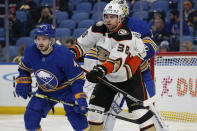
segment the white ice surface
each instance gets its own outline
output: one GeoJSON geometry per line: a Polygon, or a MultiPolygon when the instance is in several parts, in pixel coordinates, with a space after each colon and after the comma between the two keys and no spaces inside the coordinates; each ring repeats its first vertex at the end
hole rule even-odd
{"type": "MultiPolygon", "coordinates": [[[[73,130],[66,117],[62,115],[48,115],[47,118],[42,119],[41,123],[42,129],[44,131],[73,131],[73,130]]],[[[23,117],[23,115],[0,115],[0,131],[25,131],[23,117]]],[[[182,123],[166,122],[170,130],[171,131],[197,131],[197,124],[195,123],[182,123]]],[[[130,123],[125,121],[119,120],[117,120],[114,129],[114,131],[139,131],[138,126],[135,124],[130,123]]]]}
{"type": "MultiPolygon", "coordinates": [[[[48,115],[47,118],[42,119],[41,124],[42,130],[45,131],[73,131],[73,130],[66,117],[62,115],[48,115]]],[[[25,130],[24,126],[23,115],[0,115],[0,131],[23,131],[25,130]]],[[[138,128],[138,126],[121,120],[117,120],[116,125],[114,128],[114,131],[139,131],[138,128]]]]}

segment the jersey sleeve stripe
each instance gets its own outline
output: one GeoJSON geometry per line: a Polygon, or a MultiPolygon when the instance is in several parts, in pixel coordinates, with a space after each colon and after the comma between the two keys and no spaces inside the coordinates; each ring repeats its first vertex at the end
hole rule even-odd
{"type": "Polygon", "coordinates": [[[131,69],[133,74],[135,74],[136,71],[140,65],[142,61],[138,56],[134,56],[131,58],[127,58],[125,63],[129,65],[131,69]]]}
{"type": "Polygon", "coordinates": [[[105,61],[102,65],[107,69],[107,73],[106,74],[112,73],[112,72],[114,69],[114,64],[108,61],[105,61]]]}
{"type": "Polygon", "coordinates": [[[151,45],[151,48],[152,46],[155,52],[157,51],[157,48],[154,42],[153,44],[151,40],[143,40],[143,42],[151,45]]]}
{"type": "Polygon", "coordinates": [[[72,79],[68,79],[69,82],[71,83],[75,81],[76,80],[80,79],[85,80],[85,77],[84,72],[81,72],[80,74],[73,78],[72,79]]]}
{"type": "Polygon", "coordinates": [[[27,67],[28,66],[24,66],[26,65],[20,60],[19,62],[19,66],[17,66],[21,69],[29,72],[32,73],[34,71],[32,69],[27,67]]]}
{"type": "Polygon", "coordinates": [[[91,59],[98,60],[98,58],[94,56],[88,55],[86,55],[85,58],[91,59]]]}
{"type": "Polygon", "coordinates": [[[143,61],[145,62],[141,63],[140,68],[141,72],[143,72],[148,69],[149,65],[149,62],[147,61],[143,61]]]}
{"type": "Polygon", "coordinates": [[[146,37],[142,39],[144,43],[149,43],[154,49],[156,53],[157,50],[157,46],[155,42],[149,37],[146,37]]]}
{"type": "Polygon", "coordinates": [[[124,64],[124,66],[127,72],[127,80],[131,78],[133,73],[132,74],[132,69],[131,68],[128,64],[124,64]]]}
{"type": "Polygon", "coordinates": [[[96,51],[95,50],[92,50],[88,51],[88,53],[96,54],[96,51]]]}
{"type": "Polygon", "coordinates": [[[76,58],[82,57],[84,54],[84,52],[80,45],[79,45],[77,41],[76,40],[76,45],[75,45],[71,48],[75,49],[75,50],[77,54],[76,58]]]}

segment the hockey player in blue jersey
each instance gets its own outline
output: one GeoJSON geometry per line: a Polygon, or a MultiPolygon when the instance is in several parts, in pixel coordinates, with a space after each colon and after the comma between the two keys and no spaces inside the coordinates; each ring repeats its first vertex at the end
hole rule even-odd
{"type": "Polygon", "coordinates": [[[137,18],[130,17],[125,19],[125,24],[132,30],[130,31],[138,32],[147,48],[147,56],[149,56],[145,58],[143,62],[140,66],[141,66],[141,70],[144,82],[145,82],[146,90],[147,88],[150,97],[153,97],[155,94],[155,87],[154,82],[151,75],[150,66],[150,58],[154,57],[155,54],[157,50],[157,46],[155,42],[154,43],[154,39],[148,24],[144,21],[137,18]]]}
{"type": "MultiPolygon", "coordinates": [[[[34,73],[39,87],[35,93],[43,94],[69,103],[76,103],[79,105],[73,107],[65,105],[64,106],[68,120],[72,126],[74,130],[79,131],[84,131],[88,130],[88,124],[86,116],[87,112],[86,106],[87,108],[86,96],[83,91],[84,79],[85,78],[84,74],[78,66],[73,57],[73,54],[66,47],[59,45],[55,43],[55,27],[49,24],[44,24],[37,27],[35,31],[35,43],[28,45],[25,50],[24,54],[24,58],[20,60],[18,71],[19,71],[19,75],[16,80],[17,83],[16,88],[16,93],[20,96],[25,99],[29,96],[32,90],[31,87],[32,80],[31,77],[31,73],[34,73]]],[[[24,116],[25,127],[27,131],[41,131],[41,127],[40,125],[41,119],[46,117],[48,113],[53,107],[57,103],[44,99],[38,98],[34,95],[30,100],[26,108],[24,116]]]]}

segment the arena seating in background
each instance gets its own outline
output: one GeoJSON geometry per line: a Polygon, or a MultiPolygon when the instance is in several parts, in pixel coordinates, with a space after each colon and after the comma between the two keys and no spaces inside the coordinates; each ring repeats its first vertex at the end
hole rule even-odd
{"type": "MultiPolygon", "coordinates": [[[[140,6],[141,2],[140,1],[136,1],[133,6],[133,11],[140,11],[140,6]]],[[[147,11],[149,9],[149,5],[147,1],[143,1],[142,4],[142,9],[147,11]]]]}
{"type": "Polygon", "coordinates": [[[183,39],[183,43],[185,41],[189,41],[193,43],[193,37],[191,36],[185,36],[184,34],[183,39]]]}
{"type": "Polygon", "coordinates": [[[59,12],[55,12],[56,17],[57,21],[57,24],[60,24],[61,22],[62,21],[68,19],[68,13],[65,11],[57,11],[59,12]]]}
{"type": "Polygon", "coordinates": [[[41,6],[47,6],[52,7],[53,5],[53,0],[41,0],[41,6]]]}
{"type": "Polygon", "coordinates": [[[25,45],[30,44],[34,42],[33,38],[29,37],[21,37],[17,39],[16,43],[16,47],[20,47],[21,45],[25,44],[27,44],[25,45]]]}
{"type": "Polygon", "coordinates": [[[76,38],[83,34],[87,29],[88,28],[78,28],[74,30],[73,35],[75,38],[76,38]]]}
{"type": "Polygon", "coordinates": [[[134,12],[132,16],[133,17],[140,18],[142,16],[142,19],[146,21],[148,19],[149,13],[146,11],[142,11],[142,15],[141,16],[141,12],[139,11],[135,12],[134,12]]]}
{"type": "Polygon", "coordinates": [[[69,19],[61,21],[61,24],[60,22],[59,27],[63,28],[67,28],[72,29],[72,30],[76,28],[76,22],[72,19],[69,19]]]}
{"type": "Polygon", "coordinates": [[[29,34],[29,35],[33,40],[34,38],[34,33],[36,29],[32,29],[29,34]]]}
{"type": "Polygon", "coordinates": [[[93,8],[92,12],[93,10],[93,13],[98,11],[102,12],[104,8],[107,4],[106,2],[98,2],[94,4],[93,8]]]}
{"type": "Polygon", "coordinates": [[[39,7],[42,5],[40,4],[41,2],[40,3],[41,0],[33,0],[35,4],[39,7]]]}
{"type": "Polygon", "coordinates": [[[80,22],[79,21],[78,28],[88,28],[93,25],[94,25],[95,21],[91,19],[87,19],[85,20],[84,20],[80,22]]]}
{"type": "Polygon", "coordinates": [[[101,12],[95,12],[94,14],[93,12],[91,19],[93,19],[95,21],[99,21],[103,19],[103,16],[101,12]]]}
{"type": "Polygon", "coordinates": [[[0,28],[0,41],[4,42],[5,40],[5,29],[4,28],[0,28]]]}
{"type": "Polygon", "coordinates": [[[151,4],[150,9],[150,11],[156,10],[161,11],[167,12],[169,9],[169,1],[167,0],[163,1],[165,0],[158,0],[160,1],[155,1],[151,4]]]}
{"type": "Polygon", "coordinates": [[[71,34],[71,33],[70,29],[66,28],[56,28],[56,39],[58,39],[64,36],[70,36],[71,34]]]}
{"type": "MultiPolygon", "coordinates": [[[[18,47],[16,46],[9,46],[8,51],[9,49],[9,56],[13,58],[18,55],[18,47]]],[[[7,51],[6,53],[6,48],[5,46],[2,50],[3,55],[7,56],[6,55],[7,51]]]]}
{"type": "Polygon", "coordinates": [[[92,6],[92,4],[88,2],[82,2],[76,5],[76,8],[75,12],[89,12],[87,13],[91,12],[92,6]]]}
{"type": "MultiPolygon", "coordinates": [[[[93,4],[89,1],[90,2],[85,2],[82,0],[68,0],[68,6],[69,10],[73,13],[70,15],[65,11],[59,11],[55,12],[56,16],[57,22],[56,26],[57,30],[56,38],[59,38],[63,36],[71,36],[78,37],[83,33],[92,25],[96,22],[102,20],[103,18],[102,12],[107,3],[108,2],[97,2],[93,4]]],[[[150,12],[159,11],[164,11],[166,20],[169,21],[170,17],[170,11],[169,1],[179,2],[178,3],[178,7],[180,7],[180,3],[179,0],[155,0],[150,6],[147,1],[143,1],[142,4],[142,10],[143,8],[142,16],[143,20],[150,20],[146,22],[149,22],[153,20],[154,19],[150,19],[150,12]]],[[[131,13],[130,16],[136,17],[140,18],[140,1],[136,1],[132,8],[130,8],[131,13]]],[[[22,37],[18,39],[16,44],[17,48],[20,44],[19,43],[25,43],[23,42],[29,43],[33,42],[34,34],[34,28],[29,34],[30,37],[22,37]],[[23,41],[21,42],[21,38],[23,41]],[[26,40],[23,39],[25,38],[26,40]]],[[[49,6],[52,7],[53,1],[51,0],[33,0],[37,5],[39,7],[45,6],[49,6]]],[[[23,22],[25,27],[25,23],[27,20],[27,13],[22,11],[17,11],[16,14],[16,18],[23,22]]],[[[0,41],[5,40],[5,32],[3,28],[0,28],[0,41]]],[[[193,42],[193,37],[184,36],[182,40],[189,40],[193,42]]],[[[197,9],[197,4],[196,0],[191,0],[195,3],[194,5],[194,9],[197,9]]],[[[191,34],[195,34],[193,28],[189,26],[191,34]]],[[[127,2],[130,7],[130,3],[128,0],[127,2]]]]}
{"type": "Polygon", "coordinates": [[[88,19],[89,19],[89,13],[85,12],[77,12],[72,15],[72,19],[78,23],[83,20],[88,19]]]}
{"type": "Polygon", "coordinates": [[[75,6],[84,0],[69,0],[69,3],[73,4],[75,6]]]}

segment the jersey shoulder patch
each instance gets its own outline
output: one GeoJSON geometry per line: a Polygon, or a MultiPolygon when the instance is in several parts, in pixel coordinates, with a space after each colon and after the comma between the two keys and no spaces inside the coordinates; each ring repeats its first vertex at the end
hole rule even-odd
{"type": "Polygon", "coordinates": [[[103,21],[100,21],[98,22],[94,25],[92,27],[92,32],[96,33],[100,33],[104,35],[105,33],[106,31],[107,33],[107,29],[103,21]]]}
{"type": "Polygon", "coordinates": [[[108,36],[111,37],[116,40],[119,41],[127,40],[131,40],[132,39],[132,35],[130,29],[126,26],[122,26],[118,31],[113,33],[108,36]]]}
{"type": "Polygon", "coordinates": [[[132,35],[138,38],[141,38],[141,34],[137,32],[132,32],[132,35]]]}

